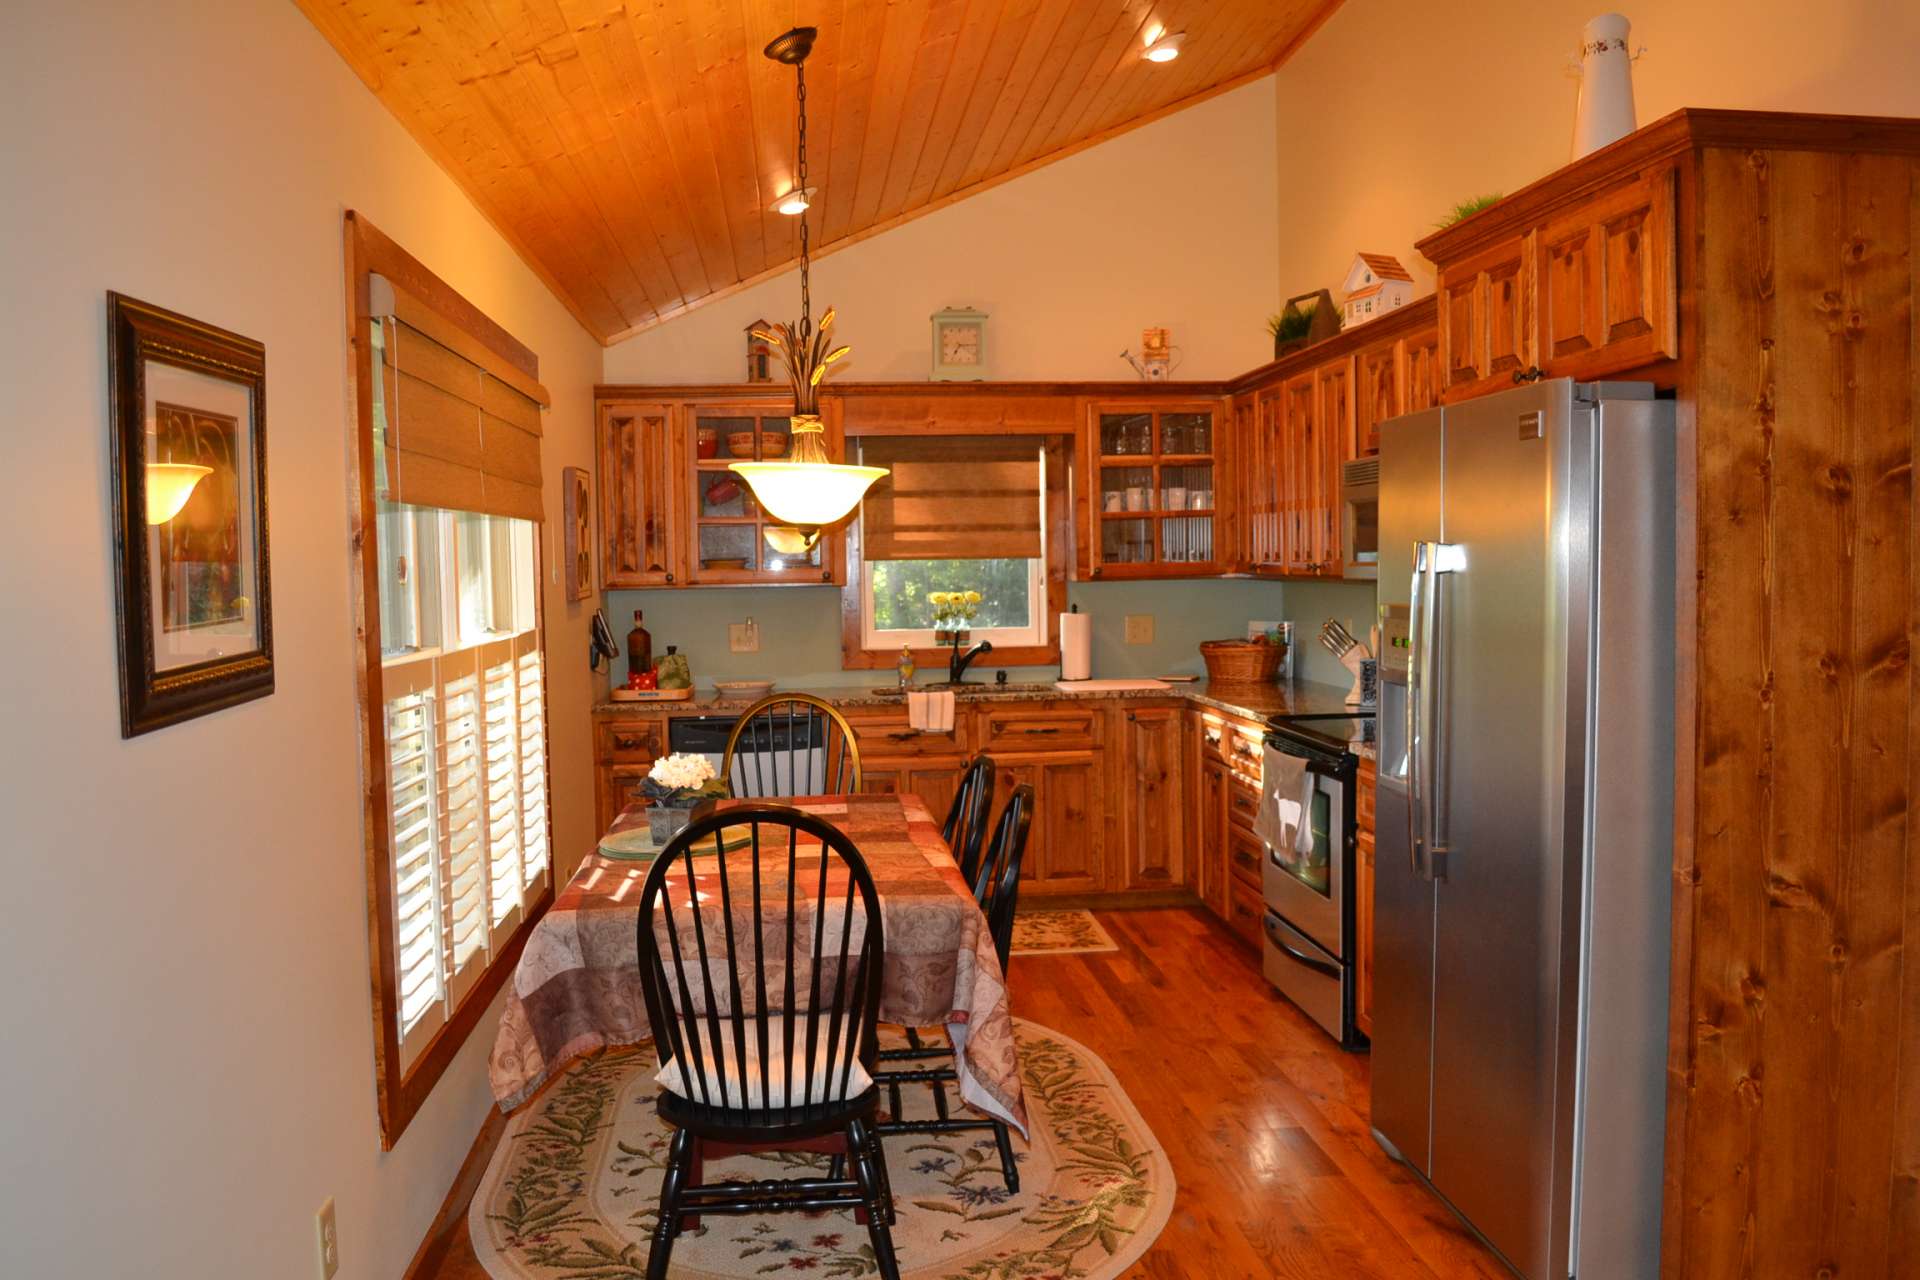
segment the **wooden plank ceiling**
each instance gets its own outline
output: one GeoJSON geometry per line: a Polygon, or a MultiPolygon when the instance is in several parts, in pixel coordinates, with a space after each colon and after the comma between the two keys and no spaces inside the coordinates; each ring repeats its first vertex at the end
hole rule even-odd
{"type": "Polygon", "coordinates": [[[768,210],[794,183],[794,73],[761,55],[767,40],[799,22],[820,28],[807,68],[814,252],[844,245],[1268,71],[1319,25],[1339,0],[733,0],[296,0],[352,67],[601,340],[608,343],[778,271],[798,257],[797,220],[768,210]],[[1187,33],[1181,57],[1162,65],[1138,56],[1154,28],[1187,33]]]}

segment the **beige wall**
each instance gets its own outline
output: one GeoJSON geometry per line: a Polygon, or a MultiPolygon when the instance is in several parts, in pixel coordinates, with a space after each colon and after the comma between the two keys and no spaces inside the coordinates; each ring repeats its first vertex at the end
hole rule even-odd
{"type": "MultiPolygon", "coordinates": [[[[942,307],[971,304],[989,313],[990,373],[994,379],[1133,378],[1119,352],[1138,349],[1143,327],[1168,326],[1184,356],[1175,376],[1231,376],[1261,362],[1271,350],[1263,323],[1272,310],[1276,279],[1273,80],[1264,78],[818,260],[814,269],[815,314],[834,304],[842,317],[835,330],[854,350],[839,376],[859,380],[920,380],[930,374],[930,314],[942,307]]],[[[797,275],[788,273],[638,335],[607,350],[605,368],[608,381],[735,382],[744,376],[744,327],[756,318],[797,320],[797,275]]]]}
{"type": "MultiPolygon", "coordinates": [[[[1278,281],[1283,295],[1338,285],[1357,250],[1392,253],[1431,291],[1432,269],[1412,248],[1454,202],[1487,191],[1514,191],[1568,161],[1578,79],[1568,71],[1584,22],[1607,9],[1593,0],[1492,0],[1446,6],[1426,0],[1349,0],[1275,77],[1280,198],[1278,281]]],[[[1790,0],[1666,0],[1628,8],[1634,44],[1647,48],[1634,73],[1639,119],[1644,125],[1682,106],[1919,116],[1920,5],[1908,0],[1837,0],[1812,7],[1790,0]]]]}
{"type": "MultiPolygon", "coordinates": [[[[406,1265],[491,1103],[485,1085],[486,1027],[466,1048],[394,1153],[380,1153],[375,1113],[348,567],[341,212],[358,208],[539,353],[554,402],[545,452],[549,513],[559,513],[559,467],[590,462],[590,393],[601,352],[289,3],[278,0],[10,5],[0,55],[0,377],[9,407],[0,438],[0,599],[6,600],[0,762],[6,909],[0,944],[0,1276],[298,1279],[315,1275],[312,1214],[335,1195],[347,1280],[392,1280],[406,1265]],[[267,348],[269,495],[278,692],[266,699],[127,742],[118,735],[108,490],[104,294],[110,287],[263,340],[267,348]]],[[[575,858],[590,840],[584,615],[549,584],[555,836],[575,858]]]]}

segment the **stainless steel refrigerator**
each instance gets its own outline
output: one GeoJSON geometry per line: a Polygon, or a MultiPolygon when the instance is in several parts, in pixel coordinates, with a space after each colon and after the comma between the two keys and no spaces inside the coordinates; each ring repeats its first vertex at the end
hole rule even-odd
{"type": "Polygon", "coordinates": [[[1379,592],[1384,647],[1376,815],[1375,952],[1371,1121],[1377,1140],[1414,1170],[1527,1280],[1637,1280],[1658,1275],[1673,805],[1674,413],[1646,384],[1576,384],[1563,378],[1388,422],[1381,431],[1379,592]]]}

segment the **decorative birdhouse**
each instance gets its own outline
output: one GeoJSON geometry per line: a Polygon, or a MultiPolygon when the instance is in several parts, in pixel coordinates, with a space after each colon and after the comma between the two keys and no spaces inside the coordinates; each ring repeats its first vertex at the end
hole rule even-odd
{"type": "Polygon", "coordinates": [[[773,381],[772,352],[769,342],[755,336],[756,331],[766,332],[769,321],[758,319],[746,326],[747,340],[747,381],[753,384],[773,381]]]}
{"type": "Polygon", "coordinates": [[[1413,278],[1394,257],[1379,254],[1359,253],[1350,268],[1343,286],[1346,296],[1342,305],[1343,327],[1349,328],[1405,305],[1413,296],[1413,278]]]}

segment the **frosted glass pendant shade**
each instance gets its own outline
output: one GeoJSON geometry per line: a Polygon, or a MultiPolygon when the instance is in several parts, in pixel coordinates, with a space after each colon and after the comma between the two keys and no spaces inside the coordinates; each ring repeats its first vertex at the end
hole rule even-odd
{"type": "Polygon", "coordinates": [[[817,416],[799,414],[790,420],[792,438],[791,459],[772,462],[735,462],[728,468],[745,479],[760,507],[781,523],[805,530],[816,530],[847,518],[870,486],[888,472],[883,468],[832,463],[822,441],[823,428],[817,416]]]}
{"type": "Polygon", "coordinates": [[[159,463],[146,465],[146,517],[148,525],[161,525],[173,519],[184,506],[201,480],[213,471],[209,467],[190,464],[159,463]]]}

